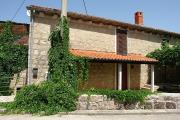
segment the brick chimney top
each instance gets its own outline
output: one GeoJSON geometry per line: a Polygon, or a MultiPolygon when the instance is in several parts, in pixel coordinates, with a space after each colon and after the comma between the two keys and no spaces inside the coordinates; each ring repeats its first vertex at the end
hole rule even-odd
{"type": "Polygon", "coordinates": [[[140,25],[144,25],[143,12],[137,11],[135,14],[135,24],[140,25]]]}

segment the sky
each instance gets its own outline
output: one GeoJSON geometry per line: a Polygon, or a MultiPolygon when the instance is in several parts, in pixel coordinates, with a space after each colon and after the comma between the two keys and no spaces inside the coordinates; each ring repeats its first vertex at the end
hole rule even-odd
{"type": "MultiPolygon", "coordinates": [[[[88,14],[90,15],[113,19],[124,22],[130,23],[134,23],[134,13],[137,11],[142,11],[144,14],[144,26],[152,27],[180,33],[180,0],[85,0],[87,8],[88,14]]],[[[61,7],[61,0],[25,0],[24,4],[13,21],[25,23],[29,23],[30,19],[27,15],[26,12],[26,6],[31,5],[35,5],[48,7],[60,9],[61,7]]],[[[0,20],[2,21],[11,20],[23,0],[0,0],[0,20]]],[[[68,0],[68,11],[71,11],[85,14],[85,8],[84,10],[83,0],[68,0]]]]}

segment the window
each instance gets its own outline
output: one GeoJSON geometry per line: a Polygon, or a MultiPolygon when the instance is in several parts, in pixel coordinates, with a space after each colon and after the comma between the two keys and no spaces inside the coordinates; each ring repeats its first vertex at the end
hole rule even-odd
{"type": "Polygon", "coordinates": [[[33,68],[33,72],[32,70],[33,74],[33,79],[37,79],[38,75],[38,68],[33,68]]]}

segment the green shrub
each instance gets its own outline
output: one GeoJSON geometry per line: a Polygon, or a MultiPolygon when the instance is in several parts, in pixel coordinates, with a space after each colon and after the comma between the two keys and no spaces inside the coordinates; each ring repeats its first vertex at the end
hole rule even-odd
{"type": "Polygon", "coordinates": [[[2,25],[3,29],[2,30],[0,33],[0,95],[9,95],[13,92],[12,91],[10,88],[10,83],[14,75],[15,74],[19,73],[26,68],[27,68],[28,56],[28,46],[24,45],[17,45],[13,43],[27,33],[22,33],[22,35],[17,35],[13,33],[12,32],[12,24],[11,22],[7,22],[3,24],[2,25]]]}
{"type": "Polygon", "coordinates": [[[146,90],[130,90],[120,91],[116,90],[102,89],[91,89],[87,91],[84,93],[91,94],[106,95],[108,96],[106,97],[113,99],[118,102],[128,104],[139,102],[143,102],[145,98],[146,97],[151,94],[153,94],[150,91],[146,90]]]}
{"type": "Polygon", "coordinates": [[[15,98],[15,102],[9,107],[8,108],[9,110],[17,112],[18,111],[27,113],[54,114],[58,112],[64,111],[66,112],[75,110],[76,106],[75,101],[77,96],[74,90],[66,84],[62,82],[63,83],[55,83],[48,81],[50,82],[41,83],[43,84],[37,86],[35,85],[26,86],[18,92],[15,98]]]}

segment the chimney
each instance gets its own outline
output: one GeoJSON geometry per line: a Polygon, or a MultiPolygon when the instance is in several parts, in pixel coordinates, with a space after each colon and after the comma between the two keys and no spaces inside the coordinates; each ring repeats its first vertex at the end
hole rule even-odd
{"type": "Polygon", "coordinates": [[[139,25],[143,25],[144,24],[143,13],[144,12],[139,12],[139,11],[135,13],[135,24],[139,25]]]}

